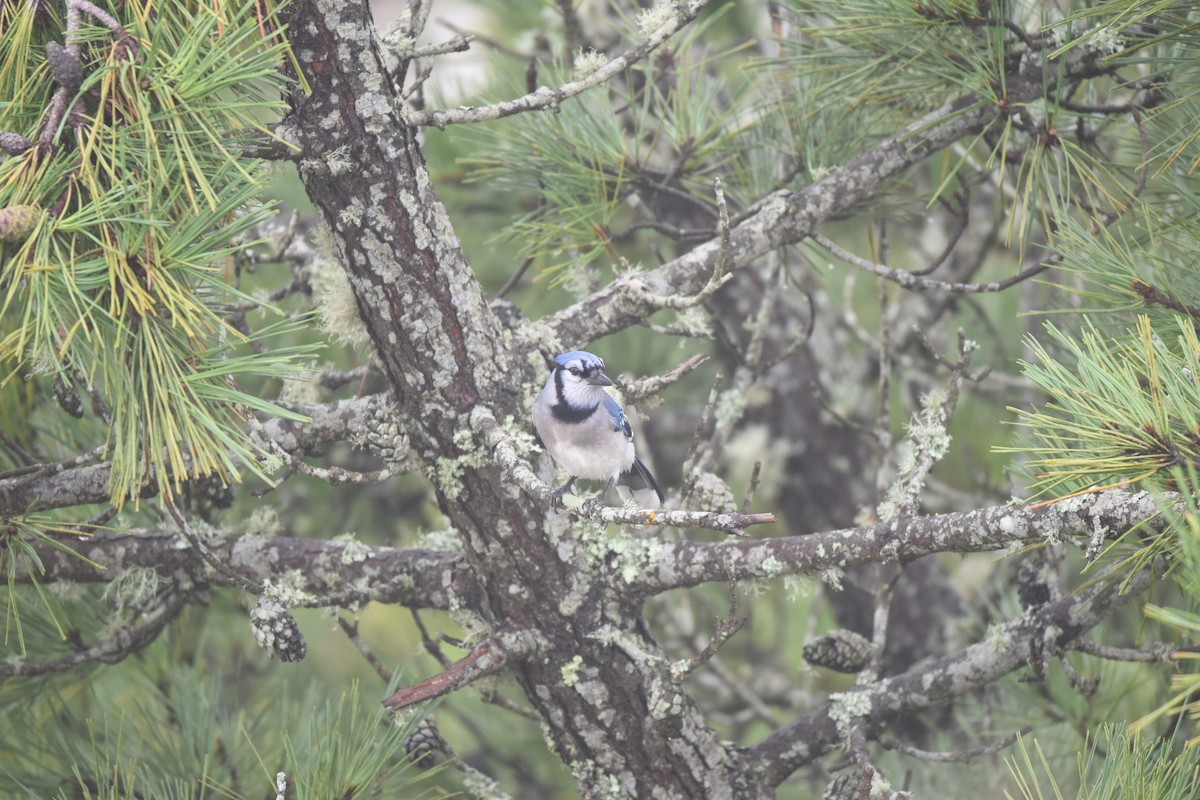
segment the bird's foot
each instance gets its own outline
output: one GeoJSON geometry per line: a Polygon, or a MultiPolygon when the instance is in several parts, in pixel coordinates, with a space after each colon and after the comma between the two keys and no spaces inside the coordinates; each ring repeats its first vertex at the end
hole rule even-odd
{"type": "Polygon", "coordinates": [[[574,480],[572,479],[562,486],[554,490],[550,494],[550,504],[552,509],[558,511],[562,511],[566,508],[562,497],[570,490],[574,480]]]}

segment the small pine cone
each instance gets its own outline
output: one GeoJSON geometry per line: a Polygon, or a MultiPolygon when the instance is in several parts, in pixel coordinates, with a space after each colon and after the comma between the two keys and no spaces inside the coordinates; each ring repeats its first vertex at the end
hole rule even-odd
{"type": "Polygon", "coordinates": [[[58,85],[73,93],[82,85],[84,77],[83,65],[78,55],[74,54],[63,45],[56,42],[47,42],[46,47],[46,60],[53,78],[58,85]]]}
{"type": "Polygon", "coordinates": [[[0,131],[0,148],[11,156],[16,156],[20,155],[32,147],[33,143],[28,139],[20,134],[4,131],[0,131]]]}
{"type": "Polygon", "coordinates": [[[219,474],[211,474],[199,478],[193,482],[190,488],[192,501],[203,508],[220,509],[227,509],[232,505],[234,498],[233,490],[219,474]]]}
{"type": "Polygon", "coordinates": [[[287,662],[302,660],[306,656],[307,647],[294,618],[289,611],[276,601],[260,597],[256,606],[250,614],[254,635],[260,646],[287,662]]]}
{"type": "Polygon", "coordinates": [[[862,636],[845,628],[831,631],[804,645],[803,657],[808,663],[844,673],[857,673],[865,667],[870,658],[871,644],[862,636]]]}
{"type": "Polygon", "coordinates": [[[442,737],[433,718],[427,717],[419,722],[412,732],[404,742],[404,750],[412,762],[423,769],[430,769],[438,763],[440,757],[450,755],[451,751],[448,745],[442,737]]]}
{"type": "Polygon", "coordinates": [[[82,418],[84,414],[84,407],[79,395],[73,386],[63,379],[62,375],[57,375],[54,380],[53,391],[56,401],[68,414],[77,419],[82,418]]]}
{"type": "Polygon", "coordinates": [[[37,206],[29,205],[17,205],[0,209],[0,241],[18,243],[27,239],[33,231],[39,221],[42,211],[37,206]]]}

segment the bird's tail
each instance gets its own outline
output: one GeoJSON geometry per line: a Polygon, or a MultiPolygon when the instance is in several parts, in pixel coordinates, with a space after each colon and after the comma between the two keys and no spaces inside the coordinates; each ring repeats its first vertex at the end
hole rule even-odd
{"type": "Polygon", "coordinates": [[[642,508],[659,508],[665,498],[654,477],[640,459],[635,458],[632,469],[622,476],[622,481],[632,491],[635,502],[642,508]]]}

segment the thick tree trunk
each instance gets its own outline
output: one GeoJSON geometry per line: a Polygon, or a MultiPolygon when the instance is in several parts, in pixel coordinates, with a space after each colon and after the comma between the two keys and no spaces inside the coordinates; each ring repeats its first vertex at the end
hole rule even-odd
{"type": "Polygon", "coordinates": [[[406,125],[364,2],[323,3],[291,2],[284,13],[292,46],[312,93],[295,92],[287,125],[301,150],[298,163],[306,190],[326,223],[399,406],[399,417],[415,458],[434,485],[440,505],[460,534],[466,558],[477,574],[483,600],[473,611],[493,630],[531,631],[538,647],[510,660],[515,677],[544,721],[557,754],[570,766],[584,797],[752,798],[772,796],[772,790],[739,775],[739,758],[705,725],[640,622],[640,598],[624,591],[620,572],[591,561],[583,544],[588,532],[569,528],[562,516],[546,517],[544,505],[502,483],[471,427],[472,411],[486,409],[498,420],[527,418],[527,402],[540,379],[493,314],[465,261],[444,209],[434,193],[413,128],[406,125]]]}

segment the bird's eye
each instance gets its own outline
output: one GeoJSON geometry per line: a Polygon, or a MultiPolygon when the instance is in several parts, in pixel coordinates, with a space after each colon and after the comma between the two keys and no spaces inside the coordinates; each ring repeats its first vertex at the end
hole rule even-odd
{"type": "Polygon", "coordinates": [[[578,376],[581,374],[581,370],[576,367],[569,367],[568,370],[572,375],[578,376]]]}

